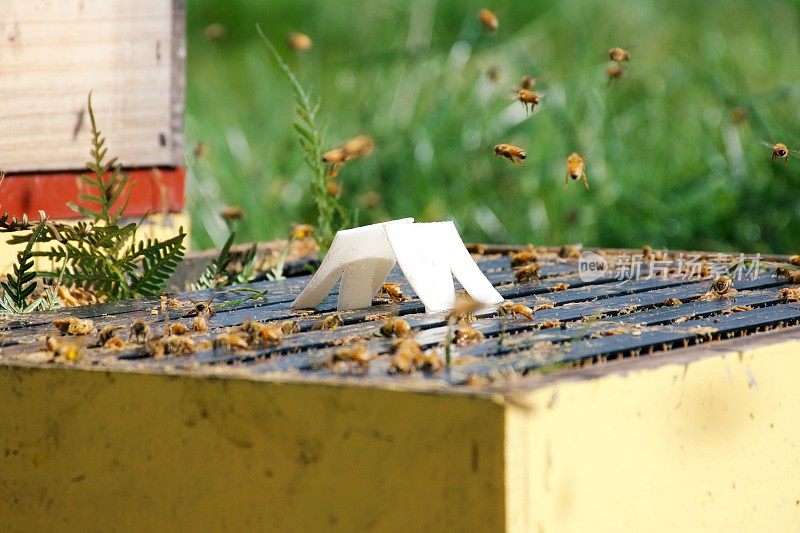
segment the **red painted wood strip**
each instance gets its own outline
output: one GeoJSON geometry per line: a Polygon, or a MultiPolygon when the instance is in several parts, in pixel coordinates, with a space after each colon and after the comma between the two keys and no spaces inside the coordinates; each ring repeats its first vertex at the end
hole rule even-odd
{"type": "MultiPolygon", "coordinates": [[[[29,217],[36,218],[39,210],[44,210],[48,217],[55,219],[68,219],[81,218],[79,214],[68,208],[65,203],[69,201],[75,202],[79,192],[90,192],[88,187],[79,179],[79,173],[62,173],[8,174],[0,186],[0,213],[8,212],[12,215],[19,217],[25,212],[29,217]]],[[[125,212],[126,216],[139,216],[158,213],[165,210],[169,212],[180,212],[184,209],[185,196],[184,192],[185,168],[149,168],[125,170],[131,177],[133,188],[129,202],[125,212]]]]}

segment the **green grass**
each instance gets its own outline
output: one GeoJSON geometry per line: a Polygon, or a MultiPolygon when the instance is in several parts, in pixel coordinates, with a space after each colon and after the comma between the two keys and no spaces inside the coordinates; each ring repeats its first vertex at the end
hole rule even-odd
{"type": "Polygon", "coordinates": [[[289,85],[258,37],[254,24],[259,23],[304,84],[322,101],[318,115],[329,147],[362,132],[377,139],[376,154],[344,166],[339,177],[346,207],[358,211],[358,224],[408,216],[423,220],[455,219],[465,240],[546,244],[581,242],[587,245],[679,248],[798,253],[800,159],[771,165],[762,138],[800,147],[800,2],[705,1],[599,3],[586,0],[559,2],[519,0],[485,3],[500,16],[500,32],[486,36],[475,17],[482,3],[439,0],[352,2],[276,2],[191,0],[188,4],[187,160],[191,169],[189,191],[195,246],[221,245],[229,234],[216,213],[222,204],[239,204],[248,213],[239,230],[242,239],[284,238],[291,222],[315,222],[310,175],[292,127],[294,108],[289,85]],[[542,76],[543,104],[528,120],[510,91],[525,72],[542,76]],[[584,154],[592,189],[588,192],[577,182],[562,190],[565,159],[572,150],[584,154]],[[628,47],[633,55],[626,77],[610,85],[605,78],[608,47],[628,47]],[[492,147],[501,141],[526,148],[529,160],[521,168],[493,156],[492,147]],[[299,56],[285,46],[285,35],[292,30],[308,33],[315,42],[312,50],[299,56]],[[208,42],[202,30],[209,23],[222,23],[229,31],[224,41],[208,42]],[[730,118],[735,106],[747,107],[748,120],[736,126],[730,118]],[[364,207],[361,198],[372,190],[383,198],[377,207],[364,207]],[[503,79],[494,84],[485,75],[490,65],[501,68],[503,79]],[[191,153],[198,141],[208,146],[208,154],[195,159],[191,153]]]}

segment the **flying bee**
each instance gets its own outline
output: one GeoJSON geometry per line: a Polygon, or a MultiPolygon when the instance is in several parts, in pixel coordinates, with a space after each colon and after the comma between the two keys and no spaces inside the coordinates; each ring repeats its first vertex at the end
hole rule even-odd
{"type": "Polygon", "coordinates": [[[480,10],[478,18],[481,23],[488,32],[493,33],[498,31],[499,27],[499,21],[496,15],[488,9],[484,8],[480,10]]]}
{"type": "Polygon", "coordinates": [[[773,164],[775,158],[783,159],[786,166],[788,163],[790,153],[794,153],[796,154],[800,153],[796,150],[789,149],[787,145],[782,143],[770,143],[765,141],[761,141],[763,145],[768,147],[772,150],[771,157],[771,161],[773,164]]]}
{"type": "Polygon", "coordinates": [[[497,157],[501,157],[506,159],[517,165],[521,165],[527,156],[526,152],[521,148],[507,144],[499,144],[494,147],[494,152],[497,157]]]}
{"type": "Polygon", "coordinates": [[[456,292],[454,303],[452,310],[447,317],[448,323],[470,323],[476,320],[474,313],[481,308],[481,304],[467,293],[463,291],[456,292]]]}
{"type": "Polygon", "coordinates": [[[621,63],[630,60],[630,53],[626,50],[622,48],[618,47],[612,47],[608,52],[609,58],[613,61],[617,63],[621,63]]]}
{"type": "Polygon", "coordinates": [[[387,282],[382,284],[379,290],[379,294],[382,294],[387,296],[392,300],[396,302],[400,302],[405,300],[406,298],[403,294],[399,284],[387,282]]]}
{"type": "Polygon", "coordinates": [[[329,196],[336,198],[341,194],[341,188],[338,182],[334,180],[328,180],[326,184],[326,191],[329,196]]]}
{"type": "Polygon", "coordinates": [[[148,324],[141,320],[135,320],[131,325],[129,333],[129,339],[134,338],[138,341],[143,338],[146,340],[146,338],[150,330],[150,328],[148,324]]]}
{"type": "Polygon", "coordinates": [[[511,301],[506,301],[499,306],[498,310],[500,315],[505,316],[510,316],[512,320],[516,320],[517,315],[523,316],[529,320],[533,320],[534,312],[531,308],[522,304],[517,304],[511,301]]]}
{"type": "Polygon", "coordinates": [[[541,95],[527,89],[521,88],[516,91],[516,98],[523,106],[528,113],[534,111],[536,105],[540,103],[541,99],[541,95]]]}
{"type": "Polygon", "coordinates": [[[294,50],[300,52],[309,50],[313,44],[311,38],[307,35],[302,33],[296,32],[290,32],[287,38],[287,41],[290,47],[294,50]]]}
{"type": "Polygon", "coordinates": [[[227,221],[241,220],[244,216],[244,211],[241,207],[237,206],[225,206],[220,213],[221,218],[227,221]]]}
{"type": "Polygon", "coordinates": [[[568,179],[572,178],[573,180],[582,179],[584,185],[587,190],[589,190],[588,175],[587,177],[584,159],[577,153],[573,153],[568,156],[566,164],[567,169],[564,181],[564,188],[567,189],[568,185],[568,179]]]}
{"type": "Polygon", "coordinates": [[[520,89],[529,90],[533,89],[535,87],[537,80],[533,76],[525,74],[522,78],[520,82],[520,89]]]}
{"type": "Polygon", "coordinates": [[[487,70],[486,74],[489,79],[493,82],[498,82],[502,76],[502,72],[499,67],[495,66],[490,66],[487,70]]]}
{"type": "Polygon", "coordinates": [[[623,77],[625,73],[625,69],[622,65],[617,63],[609,66],[606,70],[606,73],[608,77],[610,82],[614,80],[617,80],[623,77]]]}
{"type": "Polygon", "coordinates": [[[520,267],[515,270],[515,278],[518,283],[528,283],[534,280],[542,280],[542,271],[538,263],[533,263],[520,267]]]}
{"type": "Polygon", "coordinates": [[[55,357],[63,358],[67,361],[72,362],[78,360],[81,356],[82,341],[75,342],[63,341],[51,336],[46,337],[45,349],[53,353],[55,357]]]}
{"type": "Polygon", "coordinates": [[[307,224],[297,224],[293,226],[292,231],[291,238],[297,240],[303,240],[312,236],[314,232],[314,226],[307,224]]]}

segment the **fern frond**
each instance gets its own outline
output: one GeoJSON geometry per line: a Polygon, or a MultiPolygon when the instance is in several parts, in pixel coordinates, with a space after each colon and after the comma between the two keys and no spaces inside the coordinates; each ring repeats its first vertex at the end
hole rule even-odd
{"type": "Polygon", "coordinates": [[[88,96],[87,106],[91,124],[92,142],[90,153],[92,160],[86,163],[87,168],[93,174],[83,174],[79,177],[89,188],[90,192],[79,194],[78,199],[95,206],[80,205],[72,202],[67,203],[68,207],[85,217],[104,222],[107,225],[114,225],[122,216],[130,198],[132,187],[130,183],[130,176],[122,172],[122,168],[116,157],[106,160],[107,151],[106,140],[97,126],[92,104],[92,92],[88,96]],[[121,205],[115,209],[113,205],[125,195],[121,205]]]}
{"type": "Polygon", "coordinates": [[[35,290],[37,286],[36,277],[36,272],[33,268],[34,264],[33,246],[40,239],[45,227],[45,220],[41,220],[28,237],[27,246],[17,254],[17,259],[13,267],[13,271],[7,275],[7,280],[0,283],[5,292],[1,307],[8,312],[19,313],[28,312],[37,309],[38,305],[32,308],[28,306],[27,299],[35,290]]]}
{"type": "Polygon", "coordinates": [[[327,193],[326,170],[322,159],[323,153],[323,137],[315,116],[320,104],[312,104],[310,95],[299,82],[291,69],[264,33],[258,24],[257,31],[270,51],[279,67],[284,73],[289,81],[296,105],[296,116],[293,126],[298,135],[298,140],[303,150],[304,159],[312,174],[312,192],[318,215],[317,227],[318,231],[317,237],[322,253],[329,247],[333,239],[335,232],[346,227],[349,219],[346,208],[334,197],[327,193]]]}
{"type": "Polygon", "coordinates": [[[213,288],[217,286],[232,258],[229,252],[235,237],[235,232],[231,232],[228,238],[218,254],[217,258],[210,263],[195,283],[191,285],[191,290],[201,290],[213,288]]]}
{"type": "Polygon", "coordinates": [[[230,284],[246,284],[253,280],[256,266],[257,243],[254,242],[244,259],[242,270],[230,279],[230,284]]]}
{"type": "Polygon", "coordinates": [[[185,250],[183,242],[186,235],[181,227],[178,235],[163,242],[148,239],[146,243],[140,242],[129,255],[130,259],[142,258],[141,275],[131,272],[129,274],[131,291],[134,296],[140,296],[157,297],[162,293],[168,279],[174,272],[183,256],[185,250]]]}

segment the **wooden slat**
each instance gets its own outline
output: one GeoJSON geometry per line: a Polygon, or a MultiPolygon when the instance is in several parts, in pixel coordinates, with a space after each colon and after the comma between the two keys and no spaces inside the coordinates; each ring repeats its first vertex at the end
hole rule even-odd
{"type": "Polygon", "coordinates": [[[0,4],[0,124],[0,167],[6,171],[79,170],[83,168],[90,144],[89,121],[86,112],[87,94],[93,90],[93,105],[99,126],[108,139],[109,153],[117,156],[126,166],[180,166],[182,154],[183,68],[184,57],[183,0],[61,0],[53,2],[22,0],[3,0],[0,4]]]}

